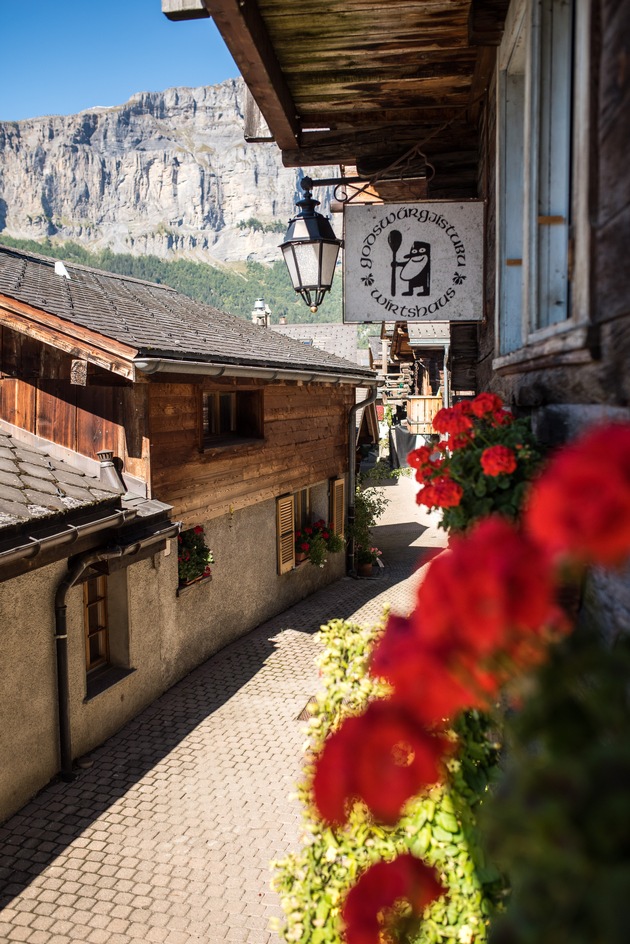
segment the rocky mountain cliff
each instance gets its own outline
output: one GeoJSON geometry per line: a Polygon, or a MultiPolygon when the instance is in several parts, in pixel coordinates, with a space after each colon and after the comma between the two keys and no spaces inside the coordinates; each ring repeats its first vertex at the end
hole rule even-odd
{"type": "MultiPolygon", "coordinates": [[[[278,247],[298,196],[300,171],[283,167],[275,144],[246,144],[243,135],[244,83],[239,78],[211,87],[170,89],[160,93],[140,93],[117,107],[96,108],[68,117],[52,116],[0,124],[0,232],[15,238],[78,242],[89,248],[136,254],[150,253],[163,258],[186,257],[215,264],[252,260],[262,262],[280,259],[278,247]]],[[[316,168],[313,176],[331,176],[333,168],[316,168]]],[[[328,213],[327,197],[318,192],[322,212],[328,213]]]]}

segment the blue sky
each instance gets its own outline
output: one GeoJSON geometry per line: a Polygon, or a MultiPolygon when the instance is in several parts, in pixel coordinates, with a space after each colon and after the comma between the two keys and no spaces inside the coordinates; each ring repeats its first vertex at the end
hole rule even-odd
{"type": "Polygon", "coordinates": [[[211,19],[172,23],[161,13],[161,0],[4,0],[0,0],[0,122],[53,114],[72,114],[91,107],[122,104],[134,93],[142,91],[160,91],[168,87],[210,85],[238,76],[238,71],[211,19]]]}

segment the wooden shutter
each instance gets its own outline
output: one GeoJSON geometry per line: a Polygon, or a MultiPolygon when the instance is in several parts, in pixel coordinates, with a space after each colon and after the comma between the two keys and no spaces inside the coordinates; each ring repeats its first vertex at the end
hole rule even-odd
{"type": "Polygon", "coordinates": [[[277,499],[277,543],[278,573],[283,574],[293,569],[295,565],[294,506],[294,495],[286,495],[277,499]]]}
{"type": "Polygon", "coordinates": [[[336,479],[331,481],[330,486],[330,519],[334,532],[344,537],[345,511],[345,483],[344,479],[336,479]]]}

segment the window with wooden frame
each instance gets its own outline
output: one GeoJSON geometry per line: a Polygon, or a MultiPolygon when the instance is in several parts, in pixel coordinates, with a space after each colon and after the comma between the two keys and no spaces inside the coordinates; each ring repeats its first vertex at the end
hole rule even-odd
{"type": "Polygon", "coordinates": [[[109,663],[109,632],[107,598],[107,576],[103,575],[89,579],[83,584],[84,606],[84,623],[86,666],[88,673],[109,663]]]}
{"type": "Polygon", "coordinates": [[[276,526],[278,574],[281,575],[290,571],[295,567],[295,496],[291,494],[279,497],[276,503],[276,526]]]}
{"type": "Polygon", "coordinates": [[[343,537],[345,532],[345,514],[346,510],[345,503],[345,480],[341,479],[335,479],[330,481],[329,496],[329,502],[330,508],[329,519],[334,532],[343,537]]]}
{"type": "Polygon", "coordinates": [[[209,447],[239,444],[263,438],[263,394],[261,390],[221,391],[202,393],[202,446],[209,447]]]}
{"type": "Polygon", "coordinates": [[[301,530],[311,524],[311,490],[307,487],[294,493],[294,530],[301,530]]]}
{"type": "Polygon", "coordinates": [[[498,139],[497,208],[497,367],[528,355],[516,353],[535,344],[551,350],[579,346],[577,334],[572,340],[567,335],[588,320],[588,264],[584,265],[588,248],[587,151],[582,137],[588,121],[589,96],[588,5],[574,5],[562,0],[516,0],[511,6],[499,55],[497,130],[498,139]]]}

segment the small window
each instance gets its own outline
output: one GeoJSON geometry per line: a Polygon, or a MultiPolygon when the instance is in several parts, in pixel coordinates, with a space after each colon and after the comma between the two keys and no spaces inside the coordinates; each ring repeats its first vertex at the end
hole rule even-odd
{"type": "Polygon", "coordinates": [[[202,413],[203,446],[209,447],[234,444],[243,441],[262,438],[263,428],[262,391],[221,391],[203,394],[202,413]]]}
{"type": "Polygon", "coordinates": [[[295,530],[300,530],[309,525],[311,521],[311,495],[310,488],[306,488],[299,491],[294,494],[294,508],[295,520],[294,522],[295,530]]]}
{"type": "Polygon", "coordinates": [[[122,568],[106,575],[100,574],[88,577],[83,584],[85,656],[86,664],[86,696],[88,700],[104,691],[133,671],[130,667],[128,594],[127,587],[127,568],[122,568]]]}
{"type": "Polygon", "coordinates": [[[86,666],[88,673],[109,663],[109,632],[107,602],[107,576],[101,576],[88,579],[84,585],[84,615],[86,666]]]}

